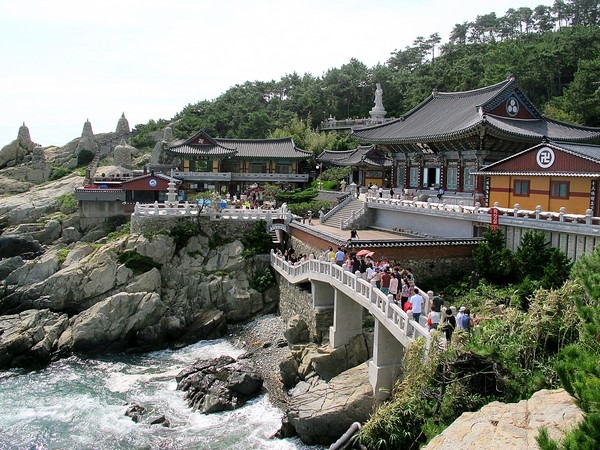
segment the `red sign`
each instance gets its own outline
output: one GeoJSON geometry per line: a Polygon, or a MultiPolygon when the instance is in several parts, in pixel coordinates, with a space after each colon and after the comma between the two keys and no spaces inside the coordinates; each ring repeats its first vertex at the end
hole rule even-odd
{"type": "Polygon", "coordinates": [[[491,230],[495,232],[498,228],[499,213],[498,208],[492,207],[491,209],[490,207],[491,219],[491,230]]]}

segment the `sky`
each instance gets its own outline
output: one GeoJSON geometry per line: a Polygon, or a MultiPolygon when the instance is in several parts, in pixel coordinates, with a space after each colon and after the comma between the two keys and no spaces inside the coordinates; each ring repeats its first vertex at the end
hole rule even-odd
{"type": "Polygon", "coordinates": [[[94,133],[115,131],[118,120],[123,112],[131,127],[151,120],[170,119],[186,105],[216,98],[231,87],[249,81],[271,81],[292,73],[322,76],[329,69],[338,68],[355,58],[370,67],[386,62],[392,51],[410,46],[416,37],[438,33],[445,43],[455,24],[474,20],[477,16],[494,12],[501,17],[510,8],[551,5],[553,0],[361,0],[168,0],[5,0],[0,2],[0,148],[16,139],[19,127],[24,123],[28,126],[32,140],[42,146],[63,145],[81,135],[84,122],[90,120],[94,133]]]}

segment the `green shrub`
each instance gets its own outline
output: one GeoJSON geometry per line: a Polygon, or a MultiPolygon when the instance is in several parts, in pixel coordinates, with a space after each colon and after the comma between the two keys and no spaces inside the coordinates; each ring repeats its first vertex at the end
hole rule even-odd
{"type": "Polygon", "coordinates": [[[78,210],[78,202],[75,198],[74,193],[67,193],[69,194],[64,194],[56,198],[59,203],[59,207],[60,211],[64,214],[72,214],[78,210]]]}
{"type": "Polygon", "coordinates": [[[200,229],[198,225],[192,221],[183,219],[178,222],[170,231],[170,236],[174,238],[175,245],[177,250],[179,250],[187,245],[190,238],[199,234],[200,234],[200,229]]]}
{"type": "Polygon", "coordinates": [[[52,181],[57,180],[73,172],[71,171],[73,170],[62,167],[57,166],[53,166],[51,169],[51,173],[48,180],[52,181]]]}
{"type": "Polygon", "coordinates": [[[128,222],[118,227],[116,227],[115,231],[109,232],[107,238],[108,236],[108,241],[112,241],[122,238],[120,237],[128,236],[131,232],[131,224],[132,223],[128,222]]]}
{"type": "Polygon", "coordinates": [[[276,194],[276,200],[281,203],[283,202],[290,203],[298,203],[307,202],[314,198],[318,195],[318,190],[314,188],[310,188],[302,191],[288,192],[290,191],[282,192],[276,194]]]}
{"type": "Polygon", "coordinates": [[[71,250],[64,248],[66,249],[62,249],[58,250],[57,255],[58,253],[58,260],[59,264],[62,264],[66,259],[70,251],[71,250]]]}
{"type": "Polygon", "coordinates": [[[161,264],[157,263],[151,258],[140,254],[134,250],[126,250],[117,256],[117,260],[128,268],[132,270],[136,275],[146,272],[154,268],[161,269],[161,264]]]}
{"type": "Polygon", "coordinates": [[[83,166],[87,166],[91,163],[94,158],[94,153],[89,150],[83,149],[78,153],[77,158],[77,166],[79,167],[83,166]]]}
{"type": "Polygon", "coordinates": [[[242,252],[242,257],[247,258],[260,254],[269,254],[273,246],[272,238],[267,229],[265,220],[261,220],[256,222],[248,233],[243,236],[240,240],[244,246],[244,250],[242,252]]]}
{"type": "Polygon", "coordinates": [[[265,292],[265,291],[276,283],[276,280],[271,268],[268,267],[263,270],[257,272],[255,276],[250,282],[250,287],[261,293],[265,292]]]}

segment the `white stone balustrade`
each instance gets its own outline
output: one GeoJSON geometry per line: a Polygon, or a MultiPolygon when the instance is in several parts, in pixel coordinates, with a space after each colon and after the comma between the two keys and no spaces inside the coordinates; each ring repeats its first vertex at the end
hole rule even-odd
{"type": "Polygon", "coordinates": [[[194,204],[188,202],[169,204],[155,202],[154,204],[142,204],[136,203],[134,209],[133,216],[137,218],[150,217],[166,217],[170,216],[189,217],[194,217],[201,216],[208,217],[212,220],[239,220],[243,221],[252,220],[261,220],[270,221],[273,219],[283,219],[287,224],[292,220],[292,216],[290,212],[282,209],[254,209],[232,208],[224,208],[208,206],[201,209],[194,204]]]}
{"type": "MultiPolygon", "coordinates": [[[[412,340],[420,337],[426,340],[427,348],[430,344],[430,336],[426,324],[426,314],[422,314],[422,324],[416,322],[391,300],[383,292],[361,278],[333,263],[317,259],[309,259],[292,265],[283,258],[271,252],[271,266],[288,281],[292,284],[310,281],[313,287],[313,307],[321,307],[328,304],[334,307],[334,324],[330,330],[330,345],[335,348],[345,344],[360,331],[356,323],[362,324],[362,308],[355,309],[349,301],[367,309],[375,319],[375,327],[373,357],[369,365],[369,376],[375,397],[383,400],[391,391],[400,366],[404,350],[412,340]],[[327,300],[324,296],[332,297],[332,292],[321,288],[324,284],[333,288],[333,298],[327,300]],[[392,345],[396,340],[401,346],[392,345]]],[[[421,290],[424,300],[423,311],[429,311],[430,295],[421,290]]]]}
{"type": "MultiPolygon", "coordinates": [[[[535,210],[521,210],[519,204],[515,204],[513,208],[502,208],[494,205],[498,210],[499,216],[505,218],[520,218],[550,222],[556,222],[585,225],[600,226],[600,217],[594,217],[591,209],[587,209],[586,214],[567,214],[565,207],[561,207],[558,212],[542,211],[542,206],[537,206],[535,210]]],[[[437,202],[431,200],[426,202],[420,201],[401,199],[382,198],[370,196],[366,196],[367,205],[385,205],[399,209],[412,210],[424,209],[449,213],[456,213],[465,215],[484,214],[490,215],[491,207],[483,207],[478,203],[473,206],[467,206],[461,203],[457,204],[449,204],[437,202]]]]}

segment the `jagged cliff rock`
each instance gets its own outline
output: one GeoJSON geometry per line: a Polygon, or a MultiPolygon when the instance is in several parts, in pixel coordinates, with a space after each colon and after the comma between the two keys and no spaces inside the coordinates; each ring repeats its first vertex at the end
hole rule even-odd
{"type": "Polygon", "coordinates": [[[276,305],[277,297],[274,288],[261,294],[250,287],[250,281],[256,272],[269,266],[268,258],[260,257],[245,261],[241,256],[243,245],[237,240],[218,246],[209,246],[210,236],[193,237],[183,249],[177,250],[173,238],[163,234],[150,237],[131,235],[103,245],[79,243],[55,246],[33,260],[14,259],[3,265],[4,273],[9,272],[0,284],[0,314],[13,317],[29,316],[43,310],[69,318],[68,325],[57,335],[45,336],[47,327],[40,327],[37,320],[18,321],[14,320],[0,322],[0,329],[21,344],[0,347],[0,365],[6,367],[21,361],[29,362],[34,355],[31,348],[43,339],[50,353],[43,355],[43,362],[51,356],[66,355],[75,352],[93,352],[109,350],[142,350],[222,336],[226,329],[226,324],[244,320],[263,312],[271,312],[276,305]],[[149,258],[157,267],[130,269],[118,259],[127,251],[149,258]],[[24,339],[31,334],[40,339],[24,339]]]}
{"type": "Polygon", "coordinates": [[[3,198],[0,204],[0,220],[5,221],[9,225],[34,222],[46,215],[55,212],[59,210],[60,205],[56,197],[65,194],[72,194],[75,188],[81,186],[84,178],[76,174],[72,174],[56,181],[43,185],[34,187],[30,190],[20,195],[15,195],[3,198]]]}

